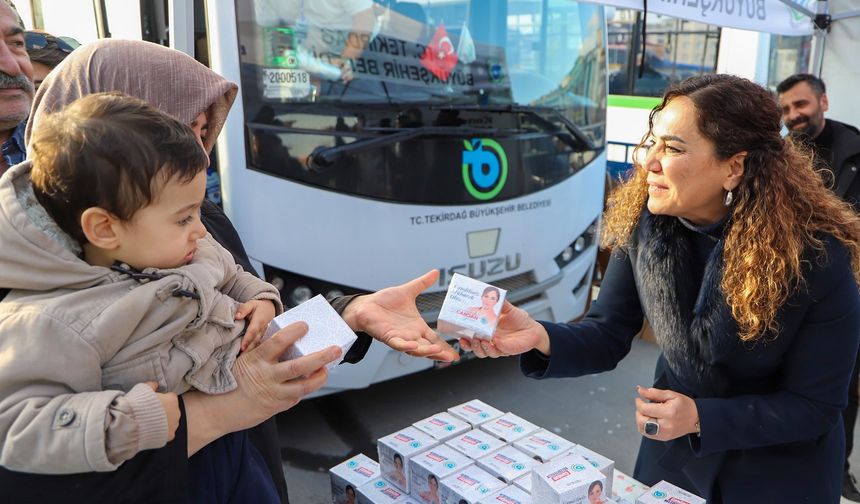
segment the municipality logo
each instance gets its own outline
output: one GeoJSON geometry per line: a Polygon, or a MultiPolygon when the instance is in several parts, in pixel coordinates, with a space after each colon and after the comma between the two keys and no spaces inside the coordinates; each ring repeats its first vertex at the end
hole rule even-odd
{"type": "Polygon", "coordinates": [[[462,153],[462,173],[464,184],[470,195],[479,200],[488,200],[497,196],[504,186],[508,175],[508,164],[505,152],[499,143],[494,140],[486,138],[473,138],[472,140],[463,140],[465,148],[462,153]]]}
{"type": "Polygon", "coordinates": [[[348,463],[348,467],[351,468],[353,468],[357,466],[357,462],[355,461],[351,461],[348,463]]]}
{"type": "Polygon", "coordinates": [[[659,490],[655,490],[652,494],[653,496],[657,498],[661,498],[666,497],[666,493],[663,492],[659,490]]]}

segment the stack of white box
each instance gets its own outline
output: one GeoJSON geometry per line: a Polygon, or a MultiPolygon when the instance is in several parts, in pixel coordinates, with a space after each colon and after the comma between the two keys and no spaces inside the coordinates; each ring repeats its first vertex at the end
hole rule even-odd
{"type": "Polygon", "coordinates": [[[418,421],[411,426],[378,439],[379,465],[363,455],[356,456],[331,469],[333,503],[377,504],[381,503],[406,504],[534,504],[589,503],[590,496],[606,503],[630,504],[634,500],[639,504],[663,503],[671,496],[695,504],[704,504],[705,500],[663,481],[649,489],[615,470],[613,461],[581,445],[577,445],[510,412],[505,413],[476,399],[418,421]],[[617,493],[613,491],[613,479],[622,481],[617,493]],[[352,487],[356,500],[351,500],[347,486],[352,487]],[[631,489],[642,494],[631,497],[631,489]]]}

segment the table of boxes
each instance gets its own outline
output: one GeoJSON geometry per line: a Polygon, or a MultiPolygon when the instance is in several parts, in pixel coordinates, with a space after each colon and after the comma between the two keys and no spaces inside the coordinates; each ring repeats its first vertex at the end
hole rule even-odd
{"type": "Polygon", "coordinates": [[[649,488],[614,468],[614,461],[561,437],[510,412],[506,413],[476,399],[418,421],[377,441],[378,462],[360,453],[330,469],[333,504],[610,504],[704,504],[705,500],[667,482],[661,482],[649,488]]]}

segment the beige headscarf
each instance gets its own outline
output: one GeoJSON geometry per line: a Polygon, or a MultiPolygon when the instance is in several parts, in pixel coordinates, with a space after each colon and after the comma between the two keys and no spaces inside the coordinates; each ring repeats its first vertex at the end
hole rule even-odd
{"type": "Polygon", "coordinates": [[[34,98],[33,106],[25,131],[25,140],[28,145],[33,129],[44,115],[60,109],[84,95],[101,92],[118,91],[147,101],[189,125],[202,111],[207,111],[208,134],[204,143],[207,152],[211,151],[237,93],[238,87],[184,53],[149,42],[113,39],[104,39],[81,46],[75,50],[44,80],[34,98]]]}

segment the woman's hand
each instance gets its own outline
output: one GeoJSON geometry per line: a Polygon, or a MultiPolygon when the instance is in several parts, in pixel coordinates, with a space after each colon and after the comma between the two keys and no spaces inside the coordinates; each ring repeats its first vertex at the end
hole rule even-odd
{"type": "Polygon", "coordinates": [[[433,270],[424,275],[404,284],[387,288],[374,293],[357,297],[348,304],[342,315],[347,324],[355,331],[363,331],[394,349],[415,356],[427,357],[432,359],[449,362],[459,359],[459,354],[422,320],[415,302],[417,296],[435,283],[438,277],[438,270],[433,270]]]}
{"type": "Polygon", "coordinates": [[[696,403],[692,398],[674,391],[652,388],[636,387],[640,397],[635,398],[636,408],[635,414],[637,427],[640,433],[652,439],[663,441],[669,441],[689,434],[698,432],[697,426],[699,419],[696,403]],[[645,423],[650,420],[660,426],[656,435],[648,435],[645,431],[645,423]]]}
{"type": "Polygon", "coordinates": [[[232,368],[238,384],[237,389],[222,395],[207,395],[194,390],[183,394],[187,418],[189,456],[210,442],[228,433],[252,427],[273,416],[294,406],[305,396],[321,388],[329,377],[325,365],[339,357],[342,350],[335,346],[292,360],[279,362],[278,358],[296,341],[307,332],[307,324],[298,321],[281,330],[255,348],[241,354],[232,368]]]}
{"type": "Polygon", "coordinates": [[[477,338],[470,340],[463,338],[459,339],[462,348],[473,351],[476,356],[480,358],[489,357],[494,358],[521,354],[536,348],[545,355],[549,355],[550,350],[549,337],[544,327],[529,316],[527,312],[514,306],[506,300],[498,320],[498,324],[491,340],[486,340],[477,338]]]}
{"type": "Polygon", "coordinates": [[[240,347],[243,352],[259,345],[271,320],[275,317],[276,311],[274,303],[269,300],[251,300],[240,305],[235,315],[235,320],[242,320],[250,316],[240,347]]]}

